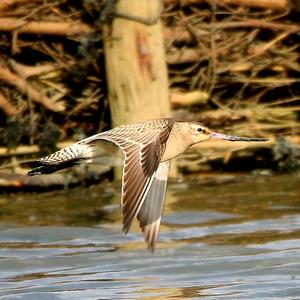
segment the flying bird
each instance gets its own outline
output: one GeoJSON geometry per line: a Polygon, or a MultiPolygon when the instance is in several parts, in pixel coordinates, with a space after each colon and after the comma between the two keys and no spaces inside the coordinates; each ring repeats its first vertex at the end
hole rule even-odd
{"type": "Polygon", "coordinates": [[[165,197],[168,174],[171,160],[181,154],[188,148],[193,145],[209,139],[218,139],[232,141],[261,142],[269,140],[265,138],[254,138],[233,136],[215,132],[204,126],[198,123],[192,122],[176,122],[171,118],[162,118],[160,119],[149,120],[120,126],[84,139],[54,153],[40,159],[37,167],[28,172],[28,176],[32,176],[42,174],[49,174],[62,169],[72,166],[81,161],[87,161],[92,162],[97,156],[97,142],[101,140],[109,141],[117,145],[124,152],[124,161],[122,183],[122,188],[121,205],[123,224],[123,232],[126,234],[129,230],[133,220],[137,219],[149,251],[154,251],[159,230],[165,197]]]}

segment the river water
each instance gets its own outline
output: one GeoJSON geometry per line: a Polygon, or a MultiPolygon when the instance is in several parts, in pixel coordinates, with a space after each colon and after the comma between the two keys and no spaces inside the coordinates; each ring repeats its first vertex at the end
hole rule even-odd
{"type": "Polygon", "coordinates": [[[255,177],[242,175],[229,182],[218,181],[205,184],[195,181],[169,183],[163,221],[155,254],[148,252],[135,225],[127,236],[121,235],[121,226],[118,185],[109,183],[87,187],[36,194],[20,194],[0,195],[0,299],[208,299],[300,299],[300,178],[296,175],[266,176],[255,177]]]}

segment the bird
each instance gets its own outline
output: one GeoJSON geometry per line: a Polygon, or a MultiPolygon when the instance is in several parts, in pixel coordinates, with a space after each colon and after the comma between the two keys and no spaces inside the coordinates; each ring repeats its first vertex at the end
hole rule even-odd
{"type": "Polygon", "coordinates": [[[210,139],[216,139],[232,141],[259,142],[267,141],[267,138],[233,136],[216,132],[197,122],[178,122],[171,118],[158,118],[160,119],[147,120],[119,126],[86,138],[40,159],[37,166],[28,172],[28,176],[47,174],[70,167],[82,161],[91,162],[97,157],[97,143],[101,140],[112,142],[122,150],[124,155],[121,196],[121,208],[123,224],[123,233],[127,234],[134,219],[137,219],[147,247],[152,253],[155,249],[162,215],[171,160],[178,156],[191,146],[210,139]]]}

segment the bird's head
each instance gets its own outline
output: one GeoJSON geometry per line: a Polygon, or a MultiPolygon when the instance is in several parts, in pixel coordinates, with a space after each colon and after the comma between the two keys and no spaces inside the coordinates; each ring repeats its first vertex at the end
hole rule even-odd
{"type": "Polygon", "coordinates": [[[200,124],[194,123],[190,123],[190,129],[192,133],[192,139],[194,144],[210,139],[215,139],[232,141],[232,142],[236,141],[253,142],[261,142],[268,141],[268,139],[266,138],[246,137],[242,137],[223,134],[221,133],[215,132],[204,126],[200,124]]]}
{"type": "Polygon", "coordinates": [[[210,139],[212,137],[210,137],[212,132],[210,129],[200,124],[194,123],[190,123],[190,128],[192,135],[192,139],[194,144],[199,143],[206,140],[210,139]]]}

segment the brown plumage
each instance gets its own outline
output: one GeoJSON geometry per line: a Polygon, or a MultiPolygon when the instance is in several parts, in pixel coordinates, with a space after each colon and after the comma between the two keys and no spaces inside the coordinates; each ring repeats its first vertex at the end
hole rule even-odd
{"type": "Polygon", "coordinates": [[[127,233],[130,228],[132,221],[137,218],[149,250],[153,251],[155,247],[161,219],[169,170],[170,160],[174,158],[185,151],[189,146],[211,138],[216,139],[224,139],[232,141],[264,141],[267,139],[257,138],[247,138],[225,135],[213,132],[207,128],[197,123],[185,122],[175,122],[170,118],[161,118],[163,119],[150,120],[117,127],[108,131],[91,136],[39,160],[39,166],[28,173],[29,176],[51,173],[58,170],[71,166],[82,160],[92,160],[97,156],[96,145],[97,141],[102,140],[106,140],[114,143],[124,152],[124,162],[122,182],[122,193],[121,200],[123,224],[123,232],[127,233]]]}

